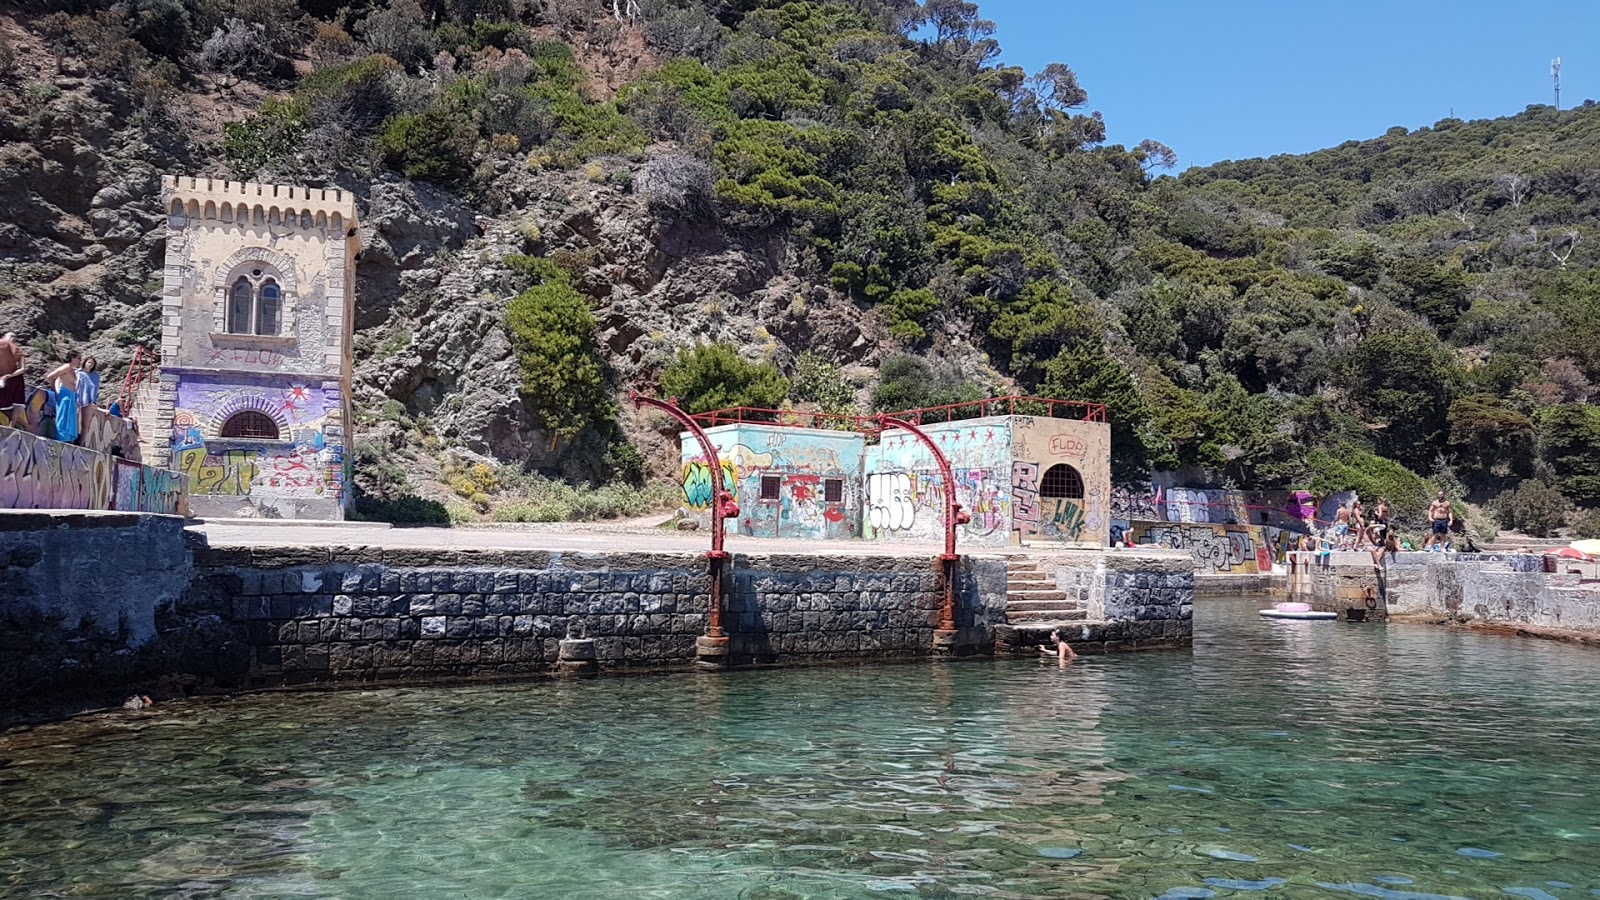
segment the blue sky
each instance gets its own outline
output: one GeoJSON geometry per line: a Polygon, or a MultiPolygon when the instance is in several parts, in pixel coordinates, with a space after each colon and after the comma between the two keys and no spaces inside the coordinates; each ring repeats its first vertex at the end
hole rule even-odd
{"type": "Polygon", "coordinates": [[[1538,3],[1479,0],[1405,0],[1338,2],[1307,0],[1148,0],[1141,2],[1054,0],[978,0],[983,16],[996,22],[1005,62],[1033,72],[1056,60],[1071,65],[1090,96],[1089,108],[1105,113],[1110,141],[1131,146],[1148,137],[1165,142],[1179,154],[1179,169],[1221,160],[1304,152],[1379,135],[1394,125],[1420,128],[1452,114],[1466,120],[1514,114],[1532,103],[1552,103],[1549,60],[1562,56],[1562,108],[1600,97],[1600,2],[1590,0],[1538,3]]]}

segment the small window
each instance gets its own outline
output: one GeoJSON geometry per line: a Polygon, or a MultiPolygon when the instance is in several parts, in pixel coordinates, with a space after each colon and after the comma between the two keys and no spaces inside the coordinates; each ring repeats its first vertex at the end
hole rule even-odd
{"type": "Polygon", "coordinates": [[[227,320],[227,332],[237,334],[249,334],[252,329],[252,286],[246,278],[240,278],[231,289],[227,320]]]}
{"type": "Polygon", "coordinates": [[[762,476],[761,480],[760,497],[761,500],[778,500],[780,497],[780,490],[781,480],[779,476],[762,476]]]}
{"type": "Polygon", "coordinates": [[[1039,495],[1044,498],[1060,498],[1081,499],[1084,495],[1084,485],[1080,474],[1071,466],[1064,464],[1057,464],[1046,471],[1039,485],[1039,495]]]}
{"type": "Polygon", "coordinates": [[[824,482],[824,501],[827,503],[842,503],[844,499],[844,483],[842,479],[826,479],[824,482]]]}
{"type": "Polygon", "coordinates": [[[256,335],[275,335],[279,333],[281,302],[281,293],[277,284],[269,280],[260,286],[257,308],[256,335]]]}
{"type": "Polygon", "coordinates": [[[278,440],[280,435],[278,424],[269,416],[256,410],[247,410],[235,414],[228,419],[221,429],[221,436],[225,438],[236,438],[278,440]]]}

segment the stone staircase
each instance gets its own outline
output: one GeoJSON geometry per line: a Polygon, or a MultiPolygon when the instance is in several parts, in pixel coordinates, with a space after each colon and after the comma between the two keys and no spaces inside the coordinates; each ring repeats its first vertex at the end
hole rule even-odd
{"type": "Polygon", "coordinates": [[[1015,626],[1033,629],[1043,628],[1047,635],[1049,628],[1059,624],[1082,623],[1087,619],[1087,614],[1080,600],[1069,592],[1057,589],[1050,574],[1040,571],[1036,563],[1013,557],[1008,563],[1006,612],[1008,621],[1015,626]]]}

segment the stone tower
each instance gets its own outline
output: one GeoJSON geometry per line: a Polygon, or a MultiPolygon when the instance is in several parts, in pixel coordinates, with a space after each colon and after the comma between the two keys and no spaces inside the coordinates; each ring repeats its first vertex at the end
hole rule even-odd
{"type": "Polygon", "coordinates": [[[349,502],[350,399],[355,258],[360,249],[354,200],[348,191],[169,176],[163,178],[163,206],[169,215],[163,286],[161,364],[157,389],[143,391],[136,410],[147,460],[190,475],[190,510],[196,516],[338,519],[349,502]]]}

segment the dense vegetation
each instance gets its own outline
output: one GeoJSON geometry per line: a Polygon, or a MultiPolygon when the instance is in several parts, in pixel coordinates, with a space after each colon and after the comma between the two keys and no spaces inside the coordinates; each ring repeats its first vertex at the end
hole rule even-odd
{"type": "MultiPolygon", "coordinates": [[[[1189,482],[1383,492],[1413,513],[1432,483],[1483,501],[1533,478],[1535,489],[1505,500],[1507,524],[1539,522],[1600,504],[1600,412],[1588,406],[1600,376],[1600,285],[1593,223],[1600,206],[1600,109],[1533,107],[1511,118],[1404,129],[1312,154],[1225,163],[1168,177],[1176,155],[1162,144],[1106,145],[1104,122],[1067,64],[1031,73],[1000,62],[993,25],[965,0],[426,0],[300,0],[139,0],[88,13],[66,0],[51,26],[84,46],[105,70],[159,91],[186,78],[275,80],[283,93],[228,130],[225,154],[238,175],[287,179],[335,178],[385,169],[484,197],[507,164],[562,168],[610,154],[642,161],[634,188],[656,205],[730,231],[786,234],[803,277],[830,283],[884,323],[899,345],[869,392],[877,409],[965,399],[999,388],[1108,403],[1114,420],[1117,476],[1135,483],[1152,469],[1182,469],[1189,482]],[[613,97],[591,90],[571,46],[624,45],[650,61],[613,97]]],[[[556,435],[611,430],[581,295],[542,269],[511,312],[527,386],[556,435]]],[[[851,386],[815,355],[784,374],[720,347],[683,354],[662,381],[696,405],[803,403],[843,412],[854,408],[851,386]]]]}

